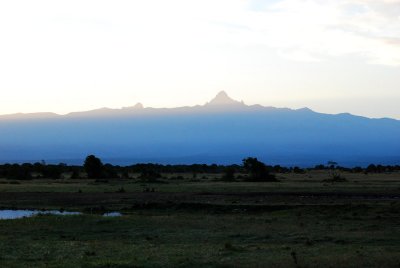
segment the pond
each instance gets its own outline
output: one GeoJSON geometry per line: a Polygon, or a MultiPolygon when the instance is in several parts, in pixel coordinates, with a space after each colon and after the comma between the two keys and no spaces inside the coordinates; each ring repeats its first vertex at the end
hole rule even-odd
{"type": "Polygon", "coordinates": [[[27,217],[30,217],[41,214],[42,215],[78,215],[82,213],[78,212],[72,212],[66,211],[50,210],[46,211],[38,210],[0,210],[0,220],[3,219],[15,219],[27,217]]]}
{"type": "Polygon", "coordinates": [[[109,213],[104,213],[103,216],[108,217],[118,217],[122,216],[122,213],[118,212],[107,212],[109,213]]]}
{"type": "MultiPolygon", "coordinates": [[[[56,210],[0,210],[0,220],[13,219],[17,219],[39,215],[80,215],[83,213],[79,212],[64,211],[56,210]]],[[[119,212],[107,212],[109,213],[105,213],[101,216],[110,217],[118,217],[123,215],[119,212]]]]}

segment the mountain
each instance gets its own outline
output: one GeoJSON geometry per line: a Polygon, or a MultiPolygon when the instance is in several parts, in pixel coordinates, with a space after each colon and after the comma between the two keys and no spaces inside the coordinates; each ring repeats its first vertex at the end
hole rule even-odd
{"type": "Polygon", "coordinates": [[[254,156],[269,164],[311,166],[333,160],[344,166],[364,166],[371,163],[380,164],[400,164],[400,121],[392,119],[372,119],[344,113],[335,115],[318,113],[306,108],[294,110],[286,108],[265,107],[260,105],[248,105],[232,99],[224,92],[220,92],[214,99],[204,105],[174,108],[146,108],[141,104],[120,109],[101,108],[96,110],[59,115],[49,113],[21,114],[0,116],[0,162],[36,162],[42,160],[51,163],[63,162],[73,164],[82,164],[83,159],[89,154],[95,154],[106,162],[123,165],[141,162],[176,163],[240,163],[242,159],[248,156],[254,156]]]}
{"type": "Polygon", "coordinates": [[[223,107],[230,106],[242,106],[246,105],[242,102],[239,102],[229,97],[227,93],[224,91],[222,91],[218,93],[215,98],[210,101],[211,102],[206,103],[206,106],[225,106],[223,107]]]}

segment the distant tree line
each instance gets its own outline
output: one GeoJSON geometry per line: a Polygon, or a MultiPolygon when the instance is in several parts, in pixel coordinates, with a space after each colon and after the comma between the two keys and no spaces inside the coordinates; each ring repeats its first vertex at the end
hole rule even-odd
{"type": "Polygon", "coordinates": [[[278,165],[273,166],[264,164],[256,158],[250,157],[243,160],[242,165],[193,164],[191,165],[167,165],[148,163],[143,163],[126,166],[103,164],[99,158],[93,155],[89,155],[85,160],[82,166],[73,165],[69,165],[62,163],[56,165],[52,164],[46,164],[44,161],[35,163],[13,164],[6,164],[0,165],[0,178],[16,180],[45,179],[82,179],[86,178],[101,179],[129,179],[131,174],[140,174],[139,178],[146,181],[152,181],[161,178],[161,174],[181,174],[193,173],[193,177],[208,174],[220,174],[222,180],[228,181],[232,181],[238,178],[251,181],[275,181],[275,173],[305,173],[312,170],[333,170],[357,173],[374,173],[393,172],[400,171],[400,165],[387,166],[371,164],[365,168],[361,167],[348,168],[339,166],[334,162],[330,162],[326,165],[318,165],[313,168],[285,167],[278,165]],[[240,174],[240,177],[235,175],[240,174]]]}
{"type": "Polygon", "coordinates": [[[378,173],[393,172],[400,171],[400,165],[380,165],[370,164],[365,168],[357,166],[355,167],[350,168],[338,166],[326,165],[318,165],[311,169],[306,169],[309,170],[328,170],[334,168],[338,170],[347,172],[356,173],[378,173]]]}

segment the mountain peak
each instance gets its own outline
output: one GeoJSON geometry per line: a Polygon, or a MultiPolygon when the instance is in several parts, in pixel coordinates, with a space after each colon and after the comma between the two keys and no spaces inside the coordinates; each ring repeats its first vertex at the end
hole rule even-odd
{"type": "Polygon", "coordinates": [[[143,104],[139,102],[140,103],[135,104],[137,105],[126,107],[122,107],[122,109],[142,109],[144,108],[143,104]]]}
{"type": "Polygon", "coordinates": [[[143,109],[144,107],[142,103],[138,102],[137,104],[133,106],[133,108],[138,109],[143,109]]]}
{"type": "Polygon", "coordinates": [[[216,105],[221,106],[221,105],[225,106],[226,105],[244,105],[244,103],[242,102],[237,101],[229,97],[227,93],[224,91],[220,91],[211,101],[206,104],[207,105],[216,105]]]}

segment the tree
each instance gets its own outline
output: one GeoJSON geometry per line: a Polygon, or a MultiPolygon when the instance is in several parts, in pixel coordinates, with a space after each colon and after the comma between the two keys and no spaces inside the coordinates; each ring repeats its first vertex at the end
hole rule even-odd
{"type": "Polygon", "coordinates": [[[21,165],[15,164],[11,165],[7,165],[6,171],[5,171],[7,180],[8,179],[25,180],[31,179],[31,173],[32,165],[28,163],[26,163],[21,165]]]}
{"type": "Polygon", "coordinates": [[[328,161],[327,164],[329,168],[334,169],[338,166],[338,163],[334,161],[328,161]]]}
{"type": "Polygon", "coordinates": [[[269,173],[269,172],[265,164],[261,162],[256,158],[249,157],[245,159],[243,159],[243,166],[250,176],[250,179],[254,181],[276,181],[275,176],[269,173]]]}
{"type": "Polygon", "coordinates": [[[331,176],[333,180],[341,178],[340,177],[340,175],[337,169],[338,165],[338,163],[334,161],[328,161],[327,164],[330,169],[330,176],[331,176]]]}
{"type": "Polygon", "coordinates": [[[328,181],[337,182],[343,182],[348,181],[343,177],[341,176],[340,171],[340,167],[339,167],[337,162],[333,161],[328,161],[328,167],[330,168],[330,172],[331,180],[328,181]]]}
{"type": "Polygon", "coordinates": [[[100,159],[93,155],[90,155],[86,157],[84,164],[84,168],[88,176],[88,178],[98,178],[102,177],[103,173],[103,165],[100,159]]]}

